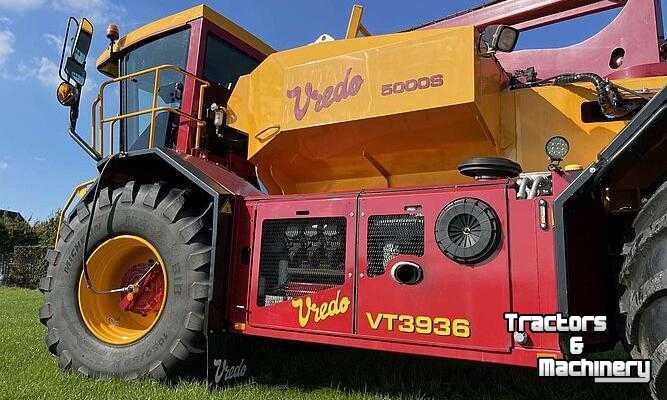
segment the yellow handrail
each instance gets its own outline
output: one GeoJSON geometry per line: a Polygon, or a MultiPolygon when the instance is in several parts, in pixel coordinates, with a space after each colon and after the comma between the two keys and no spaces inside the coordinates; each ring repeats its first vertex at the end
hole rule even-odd
{"type": "Polygon", "coordinates": [[[59,239],[64,218],[68,209],[77,194],[81,199],[85,193],[82,193],[83,190],[92,184],[97,180],[91,179],[80,184],[76,186],[67,199],[63,207],[60,212],[58,220],[58,224],[56,234],[54,246],[56,245],[59,239]]]}
{"type": "Polygon", "coordinates": [[[104,157],[104,124],[111,123],[109,135],[109,155],[113,154],[113,137],[114,131],[113,126],[117,121],[151,113],[149,139],[149,148],[154,147],[155,143],[155,117],[162,112],[174,113],[196,123],[195,149],[199,149],[201,141],[201,128],[207,123],[203,119],[204,96],[206,88],[211,87],[209,82],[175,65],[166,64],[149,68],[102,82],[100,86],[97,97],[92,103],[91,112],[91,139],[93,148],[104,157]],[[104,91],[109,85],[154,72],[153,93],[151,108],[108,117],[104,116],[104,91]],[[159,89],[160,75],[162,70],[172,70],[191,78],[199,83],[199,98],[197,116],[193,115],[172,107],[159,107],[157,98],[159,89]]]}

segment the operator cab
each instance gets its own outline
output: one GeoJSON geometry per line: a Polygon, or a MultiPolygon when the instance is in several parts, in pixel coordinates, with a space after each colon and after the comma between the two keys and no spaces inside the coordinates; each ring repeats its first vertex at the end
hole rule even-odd
{"type": "MultiPolygon", "coordinates": [[[[113,79],[119,86],[120,104],[118,117],[104,115],[103,104],[92,112],[99,114],[99,132],[112,130],[119,143],[112,151],[130,151],[156,147],[174,148],[184,153],[192,153],[193,148],[214,158],[231,152],[244,159],[247,151],[247,138],[229,131],[225,136],[216,133],[210,110],[212,104],[225,105],[233,87],[240,76],[250,73],[273,49],[231,21],[204,5],[200,5],[142,27],[115,41],[97,60],[97,70],[113,79]]],[[[105,87],[105,83],[99,91],[103,97],[105,87]]]]}

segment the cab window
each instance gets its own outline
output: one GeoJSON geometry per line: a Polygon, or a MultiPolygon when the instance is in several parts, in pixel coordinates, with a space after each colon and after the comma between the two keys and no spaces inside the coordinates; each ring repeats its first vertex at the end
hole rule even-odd
{"type": "Polygon", "coordinates": [[[217,36],[209,34],[207,38],[206,47],[206,53],[203,73],[204,79],[218,84],[226,88],[232,88],[240,76],[250,73],[260,62],[243,52],[217,36]]]}
{"type": "MultiPolygon", "coordinates": [[[[190,32],[188,28],[151,41],[127,53],[122,59],[120,64],[122,76],[160,65],[169,64],[185,69],[187,62],[190,32]]],[[[123,114],[152,109],[155,73],[148,73],[121,82],[121,110],[123,114]]],[[[122,120],[121,128],[121,146],[126,150],[134,150],[148,148],[152,114],[148,113],[122,120]]],[[[182,98],[183,84],[184,75],[172,70],[161,70],[158,86],[157,107],[169,107],[180,110],[182,98]]],[[[179,116],[174,113],[166,112],[160,112],[155,119],[154,142],[156,147],[174,147],[179,123],[179,116]]]]}

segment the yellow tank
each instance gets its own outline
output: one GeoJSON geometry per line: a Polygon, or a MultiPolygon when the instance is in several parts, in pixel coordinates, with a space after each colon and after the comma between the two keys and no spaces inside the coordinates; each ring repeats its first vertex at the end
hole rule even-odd
{"type": "MultiPolygon", "coordinates": [[[[481,57],[476,51],[477,33],[473,27],[447,28],[324,42],[272,54],[254,71],[239,80],[228,103],[230,125],[249,135],[249,158],[258,168],[259,175],[271,193],[305,193],[448,184],[468,180],[455,169],[459,162],[473,156],[501,156],[517,161],[526,172],[546,170],[548,162],[543,149],[548,138],[555,135],[565,136],[571,144],[572,150],[565,161],[569,164],[588,165],[628,121],[588,121],[584,116],[585,105],[598,100],[594,88],[588,84],[549,86],[510,90],[506,86],[505,75],[494,57],[481,57]]],[[[650,77],[615,81],[623,87],[656,92],[667,84],[667,77],[650,77]]]]}
{"type": "Polygon", "coordinates": [[[429,30],[318,43],[270,55],[253,73],[240,79],[228,104],[229,125],[249,135],[249,158],[257,165],[260,177],[272,193],[301,193],[434,184],[450,181],[461,159],[481,154],[498,154],[500,150],[500,92],[503,86],[502,70],[494,58],[479,57],[475,47],[477,33],[471,26],[439,30],[429,30]]]}

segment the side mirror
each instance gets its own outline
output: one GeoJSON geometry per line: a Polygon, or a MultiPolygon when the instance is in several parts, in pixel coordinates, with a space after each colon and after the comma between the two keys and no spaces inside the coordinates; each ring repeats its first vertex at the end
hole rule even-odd
{"type": "Polygon", "coordinates": [[[486,56],[491,55],[497,51],[505,52],[509,52],[513,51],[517,43],[519,35],[519,31],[517,29],[504,25],[491,25],[486,27],[480,36],[479,41],[479,53],[486,56]]]}
{"type": "MultiPolygon", "coordinates": [[[[93,24],[87,19],[83,17],[81,21],[78,25],[78,30],[71,48],[70,54],[65,61],[62,70],[68,79],[64,79],[61,75],[64,81],[72,81],[79,87],[84,85],[86,78],[86,69],[85,71],[86,60],[92,40],[93,34],[93,24]]],[[[63,60],[69,32],[69,22],[61,59],[61,67],[63,64],[63,60]]],[[[71,17],[70,24],[72,20],[76,21],[71,17]]]]}

